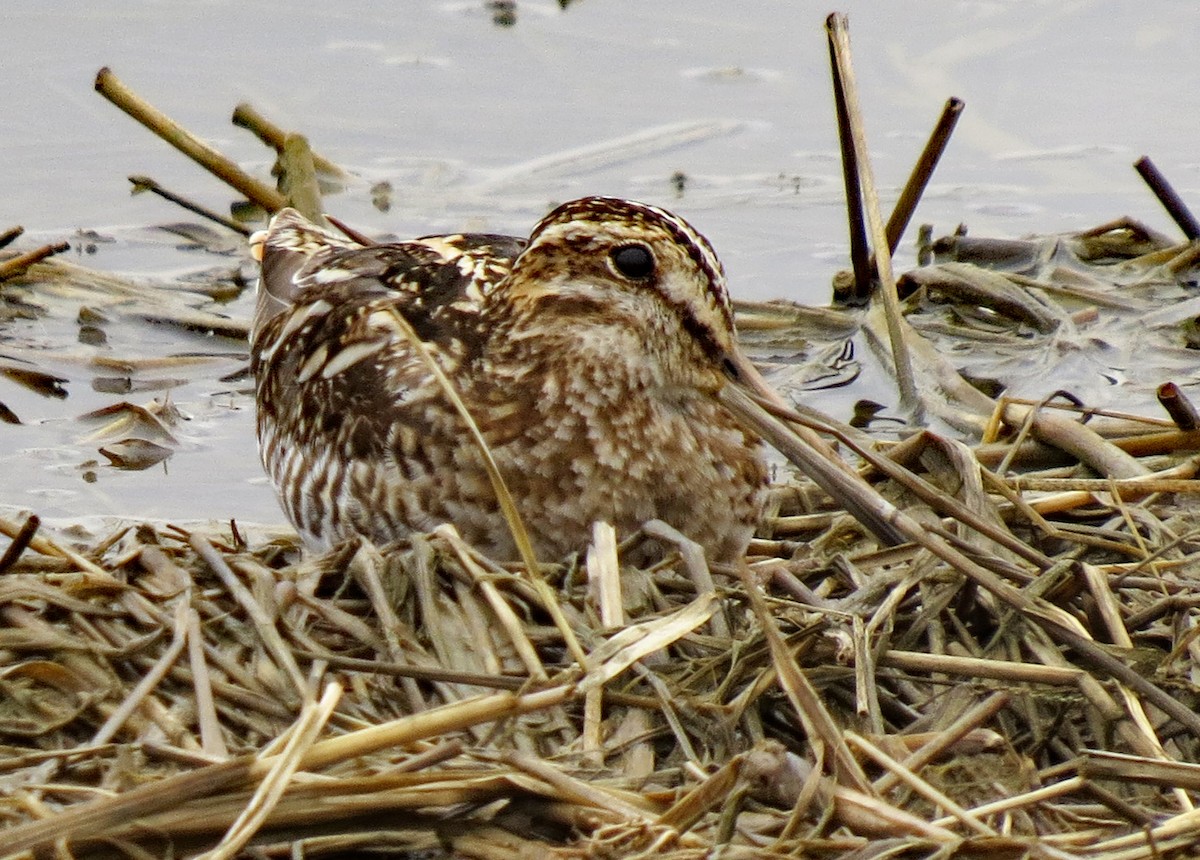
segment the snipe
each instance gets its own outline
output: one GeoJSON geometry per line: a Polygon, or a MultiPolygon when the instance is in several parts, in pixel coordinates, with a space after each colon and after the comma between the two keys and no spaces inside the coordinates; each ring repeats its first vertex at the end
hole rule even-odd
{"type": "Polygon", "coordinates": [[[609,521],[623,537],[654,517],[666,521],[703,546],[712,560],[730,560],[744,551],[761,511],[767,472],[758,442],[713,396],[732,377],[759,379],[736,345],[733,316],[721,265],[707,240],[679,217],[653,206],[614,198],[588,197],[559,206],[535,226],[529,238],[464,233],[366,247],[317,227],[292,210],[281,211],[255,243],[263,265],[259,301],[252,336],[252,363],[257,385],[257,427],[261,456],[289,518],[310,546],[321,547],[358,533],[380,544],[451,521],[469,540],[498,559],[517,555],[474,441],[395,320],[399,312],[428,346],[467,404],[503,474],[541,558],[556,559],[588,545],[594,520],[609,521]]]}

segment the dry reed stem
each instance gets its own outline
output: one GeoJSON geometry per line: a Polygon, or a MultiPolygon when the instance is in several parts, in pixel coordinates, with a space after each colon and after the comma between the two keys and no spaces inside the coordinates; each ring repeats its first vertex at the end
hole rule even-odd
{"type": "Polygon", "coordinates": [[[843,737],[813,687],[788,650],[747,568],[740,566],[738,572],[751,606],[761,626],[771,653],[777,680],[787,695],[797,715],[803,722],[811,742],[823,744],[827,748],[835,778],[841,785],[871,798],[872,790],[868,780],[848,748],[843,737]]]}
{"type": "Polygon", "coordinates": [[[1047,684],[1062,686],[1076,685],[1085,672],[1075,667],[1062,668],[1010,661],[982,658],[889,650],[880,655],[879,664],[914,672],[940,673],[968,678],[987,678],[1018,683],[1047,684]]]}
{"type": "Polygon", "coordinates": [[[443,370],[430,353],[427,347],[404,317],[392,308],[391,314],[394,321],[438,383],[444,395],[454,408],[467,428],[482,458],[500,508],[533,585],[563,636],[568,648],[581,667],[586,668],[585,654],[567,620],[562,614],[556,597],[543,578],[530,540],[515,503],[493,458],[489,448],[466,406],[443,370]]]}
{"type": "MultiPolygon", "coordinates": [[[[272,147],[278,152],[282,151],[288,138],[288,133],[271,122],[251,105],[245,102],[237,104],[230,119],[234,125],[247,129],[265,144],[272,147]]],[[[315,168],[319,171],[341,179],[349,178],[347,172],[335,163],[313,151],[312,157],[315,168]]]]}
{"type": "Polygon", "coordinates": [[[64,242],[41,246],[33,250],[10,258],[0,262],[0,282],[25,274],[32,265],[39,263],[56,254],[69,250],[70,245],[64,242]]]}
{"type": "Polygon", "coordinates": [[[157,661],[152,669],[139,682],[93,737],[90,743],[97,745],[104,744],[111,740],[122,727],[134,710],[141,706],[146,698],[161,681],[182,653],[186,645],[188,608],[186,602],[181,601],[177,603],[174,621],[174,632],[171,644],[157,661]]]}
{"type": "Polygon", "coordinates": [[[199,860],[227,860],[237,854],[246,845],[280,801],[300,763],[331,716],[342,694],[342,688],[335,683],[330,683],[318,703],[306,705],[290,734],[285,746],[240,815],[232,824],[216,848],[199,856],[199,860]]]}
{"type": "Polygon", "coordinates": [[[546,681],[549,676],[518,617],[489,576],[472,558],[471,551],[452,526],[442,525],[433,532],[446,541],[451,547],[461,563],[485,598],[495,618],[505,632],[531,677],[539,681],[546,681]]]}
{"type": "Polygon", "coordinates": [[[967,810],[963,808],[942,792],[936,789],[909,769],[862,736],[852,732],[845,732],[847,744],[860,750],[894,776],[897,780],[915,791],[923,797],[950,813],[950,817],[958,821],[977,834],[984,836],[997,836],[997,832],[967,810]]]}
{"type": "Polygon", "coordinates": [[[238,165],[191,133],[129,89],[108,67],[98,70],[94,89],[116,106],[184,154],[270,212],[274,212],[286,205],[285,199],[276,190],[245,173],[238,165]]]}
{"type": "Polygon", "coordinates": [[[919,423],[923,410],[905,335],[900,323],[902,319],[885,224],[882,218],[857,90],[851,52],[846,16],[835,12],[827,20],[826,26],[855,152],[863,203],[880,283],[880,292],[887,322],[902,406],[914,412],[919,423]]]}
{"type": "Polygon", "coordinates": [[[217,575],[226,588],[244,609],[255,627],[263,643],[277,665],[290,680],[301,700],[307,695],[308,687],[291,651],[276,628],[274,619],[266,612],[248,588],[244,586],[230,567],[209,541],[198,535],[192,535],[188,540],[189,544],[217,575]]]}

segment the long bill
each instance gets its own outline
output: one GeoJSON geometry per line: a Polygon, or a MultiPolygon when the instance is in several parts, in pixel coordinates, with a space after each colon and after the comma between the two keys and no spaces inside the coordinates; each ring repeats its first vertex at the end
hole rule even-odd
{"type": "Polygon", "coordinates": [[[761,406],[755,398],[761,398],[782,414],[796,414],[791,407],[768,383],[739,348],[725,359],[726,373],[730,380],[717,394],[717,398],[744,427],[762,437],[820,487],[885,545],[899,545],[907,541],[895,524],[895,517],[900,512],[836,454],[834,450],[811,429],[797,425],[788,426],[761,406]]]}

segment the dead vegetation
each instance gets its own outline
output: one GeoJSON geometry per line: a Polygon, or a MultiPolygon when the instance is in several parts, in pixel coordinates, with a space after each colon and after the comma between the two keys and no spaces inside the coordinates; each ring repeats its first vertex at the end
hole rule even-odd
{"type": "Polygon", "coordinates": [[[213,856],[440,850],[454,856],[727,856],[1029,856],[1125,858],[1167,856],[1200,840],[1192,799],[1200,786],[1195,574],[1200,568],[1193,457],[1178,450],[1143,456],[1152,479],[1086,479],[1078,466],[1002,475],[982,466],[967,446],[931,436],[902,450],[932,484],[920,489],[888,478],[877,488],[987,572],[966,572],[913,544],[881,550],[803,480],[777,489],[778,509],[741,570],[711,570],[686,542],[670,563],[648,570],[619,569],[618,549],[604,528],[579,564],[542,569],[556,588],[540,591],[522,567],[481,558],[447,527],[384,551],[361,543],[303,560],[287,538],[243,543],[236,530],[221,535],[131,525],[79,545],[12,521],[0,526],[14,541],[0,565],[0,695],[6,855],[61,846],[78,856],[212,852],[213,856]],[[968,508],[995,527],[986,536],[935,513],[913,494],[934,488],[933,508],[968,508]],[[543,602],[548,593],[586,656],[579,663],[543,602]]]}
{"type": "MultiPolygon", "coordinates": [[[[922,431],[895,442],[813,415],[761,409],[760,430],[794,462],[814,429],[832,440],[870,483],[854,519],[811,480],[782,467],[770,515],[741,566],[713,570],[690,543],[653,522],[642,536],[675,548],[651,570],[623,568],[612,531],[600,525],[585,557],[559,565],[504,563],[478,555],[448,526],[390,548],[350,543],[319,557],[302,557],[290,536],[124,523],[103,534],[44,528],[34,515],[0,521],[0,815],[4,856],[265,856],[642,857],[1030,857],[1127,859],[1193,855],[1200,840],[1200,699],[1198,455],[1196,412],[1178,386],[1159,392],[1172,418],[1148,418],[1061,397],[1032,401],[984,395],[946,361],[947,345],[969,343],[979,377],[1095,339],[1097,320],[1109,338],[1153,331],[1186,358],[1197,243],[1177,246],[1125,220],[1084,234],[1022,243],[977,243],[962,236],[928,248],[940,263],[903,276],[891,310],[809,312],[782,304],[740,308],[739,325],[759,357],[770,359],[818,326],[838,342],[855,331],[896,366],[908,364],[909,409],[963,435],[922,431]]],[[[123,432],[174,441],[164,415],[129,405],[103,417],[123,432]]],[[[160,314],[182,328],[223,326],[233,338],[245,324],[195,309],[160,314]]],[[[282,152],[297,142],[245,108],[238,115],[282,152]]],[[[67,264],[22,261],[16,296],[67,264]]],[[[239,179],[269,209],[278,192],[239,179]]],[[[96,82],[125,98],[131,94],[107,71],[96,82]]],[[[789,388],[790,363],[780,361],[773,378],[789,388]]],[[[169,124],[174,144],[187,151],[188,134],[169,124]]],[[[115,285],[124,307],[142,297],[115,285]]]]}

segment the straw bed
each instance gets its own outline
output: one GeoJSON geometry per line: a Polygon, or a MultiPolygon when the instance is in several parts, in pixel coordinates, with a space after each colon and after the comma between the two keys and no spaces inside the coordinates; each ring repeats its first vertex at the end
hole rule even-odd
{"type": "MultiPolygon", "coordinates": [[[[921,256],[941,261],[892,281],[888,257],[915,197],[893,227],[868,210],[888,311],[808,311],[779,303],[739,308],[740,329],[786,391],[806,387],[818,362],[793,360],[810,328],[820,328],[837,356],[814,385],[849,383],[861,370],[846,342],[853,332],[899,373],[905,419],[956,430],[977,444],[926,431],[889,444],[872,408],[856,428],[750,401],[735,404],[811,481],[781,464],[769,516],[741,564],[717,569],[670,527],[650,522],[638,537],[668,548],[663,563],[645,571],[622,567],[615,533],[601,523],[584,558],[553,565],[482,558],[449,525],[388,548],[355,542],[306,558],[290,537],[144,523],[123,523],[105,535],[53,530],[28,513],[0,523],[0,828],[0,857],[357,856],[508,858],[1020,857],[1128,860],[1194,855],[1200,842],[1200,692],[1200,510],[1196,496],[1197,412],[1177,387],[1158,392],[1171,420],[1090,408],[1076,397],[994,400],[963,379],[964,365],[982,384],[1015,368],[1057,376],[1060,357],[1093,345],[1153,348],[1162,365],[1120,362],[1137,396],[1179,367],[1192,374],[1196,241],[1176,246],[1126,218],[1073,236],[996,243],[960,235],[921,246],[921,256]],[[848,460],[832,459],[815,433],[834,439],[848,460]],[[839,507],[825,493],[849,490],[839,507]]],[[[243,342],[247,325],[208,309],[217,294],[191,284],[183,297],[51,259],[52,246],[0,262],[2,319],[33,318],[86,301],[90,316],[135,304],[142,319],[243,342]]],[[[154,109],[105,68],[95,82],[103,95],[270,210],[283,198],[154,109]]],[[[303,144],[243,109],[239,118],[291,155],[289,193],[316,206],[314,165],[303,144]]],[[[96,439],[136,432],[176,445],[168,404],[116,407],[96,439]]],[[[65,380],[39,369],[39,345],[11,344],[0,373],[53,397],[65,380]]],[[[194,357],[130,357],[124,370],[240,364],[232,345],[194,357]]],[[[854,98],[843,94],[844,148],[867,158],[854,98]]],[[[128,468],[145,467],[172,449],[109,449],[128,468]]],[[[856,271],[865,297],[871,275],[864,223],[857,224],[856,271]]],[[[831,49],[846,51],[844,21],[830,18],[831,49]]],[[[848,58],[834,57],[853,96],[848,58]]],[[[78,348],[67,361],[90,362],[94,351],[78,348]]]]}
{"type": "MultiPolygon", "coordinates": [[[[1200,840],[1196,734],[1018,612],[921,548],[881,550],[835,512],[794,509],[812,489],[780,487],[778,521],[793,530],[816,513],[836,515],[806,543],[758,539],[740,570],[620,570],[603,532],[585,564],[543,568],[557,607],[586,652],[586,666],[573,662],[538,590],[520,565],[498,565],[463,544],[450,527],[383,551],[362,543],[304,560],[286,538],[241,547],[233,536],[133,525],[75,548],[41,528],[0,577],[1,811],[7,853],[66,845],[74,856],[435,850],[454,857],[705,855],[725,845],[726,856],[879,856],[900,845],[918,857],[952,850],[989,856],[1155,857],[1200,840]]],[[[1035,567],[1008,548],[987,557],[1037,608],[1055,607],[1078,637],[1091,641],[1145,681],[1193,709],[1198,600],[1189,573],[1200,569],[1200,523],[1189,496],[1145,495],[1137,503],[1101,493],[1060,528],[1037,518],[1031,526],[1022,483],[980,498],[985,514],[1044,561],[1035,567]]],[[[902,502],[906,493],[888,481],[877,487],[902,502]]],[[[3,520],[0,530],[15,537],[23,521],[3,520]]]]}

